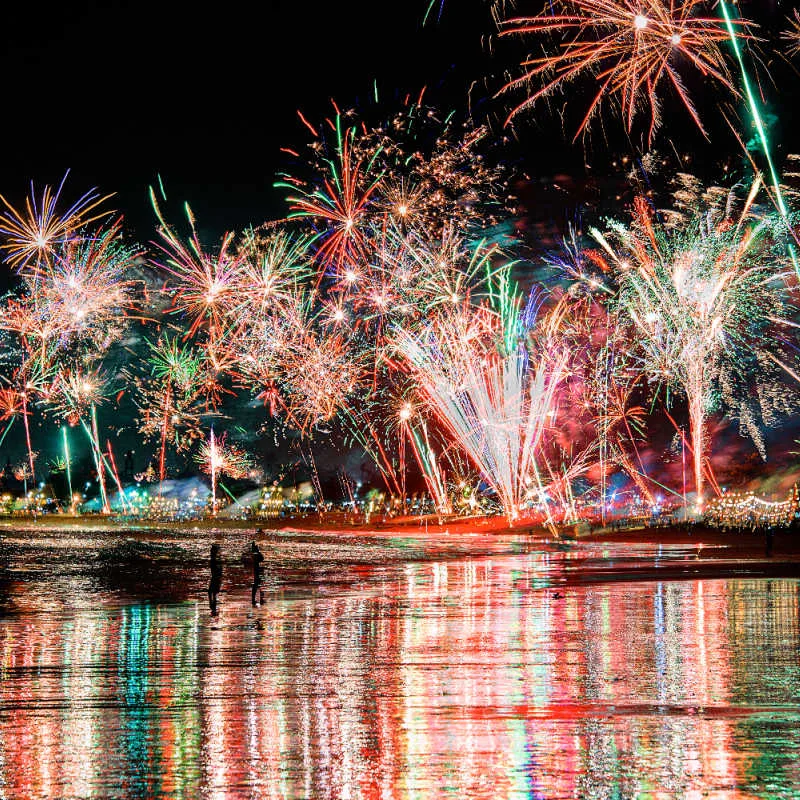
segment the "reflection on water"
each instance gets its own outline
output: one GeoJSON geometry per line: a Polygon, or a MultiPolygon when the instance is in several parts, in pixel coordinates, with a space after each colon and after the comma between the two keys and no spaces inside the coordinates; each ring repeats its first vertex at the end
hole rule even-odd
{"type": "Polygon", "coordinates": [[[107,584],[77,574],[42,582],[9,581],[14,610],[0,618],[0,798],[47,797],[479,798],[800,797],[800,641],[797,579],[742,579],[592,584],[558,582],[575,553],[511,552],[439,560],[395,559],[272,583],[264,607],[251,608],[245,573],[227,568],[218,617],[210,618],[204,596],[203,566],[183,568],[189,599],[155,603],[109,593],[107,584]]]}

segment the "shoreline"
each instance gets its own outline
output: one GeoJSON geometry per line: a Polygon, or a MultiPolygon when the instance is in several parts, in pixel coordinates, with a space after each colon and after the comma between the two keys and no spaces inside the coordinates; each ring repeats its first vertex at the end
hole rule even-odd
{"type": "MultiPolygon", "coordinates": [[[[234,585],[248,586],[248,568],[243,559],[251,539],[261,545],[273,589],[290,598],[321,583],[334,592],[380,583],[411,565],[506,561],[517,559],[528,588],[556,591],[571,587],[609,584],[762,579],[788,579],[800,583],[800,537],[795,530],[782,529],[768,542],[763,534],[727,532],[699,526],[600,530],[584,536],[555,538],[545,528],[509,527],[504,519],[464,520],[457,526],[451,523],[422,525],[416,520],[402,524],[335,526],[331,520],[283,519],[261,526],[243,521],[203,521],[200,525],[184,522],[127,524],[117,519],[41,517],[0,521],[0,593],[15,594],[14,586],[51,584],[54,578],[95,582],[111,594],[159,602],[204,598],[207,585],[208,553],[212,543],[222,545],[226,579],[234,585]],[[51,563],[59,565],[55,574],[40,566],[51,563]]],[[[0,617],[12,608],[0,598],[0,617]]]]}
{"type": "MultiPolygon", "coordinates": [[[[332,514],[323,518],[311,514],[273,519],[251,520],[207,519],[189,520],[128,520],[120,517],[96,515],[53,515],[19,516],[0,518],[0,538],[5,531],[32,529],[64,531],[105,529],[134,537],[152,532],[174,531],[178,533],[225,531],[251,531],[255,539],[258,531],[273,535],[325,535],[345,540],[370,536],[379,538],[400,536],[422,540],[446,536],[521,537],[534,537],[550,544],[584,543],[589,544],[620,544],[681,545],[720,548],[739,553],[764,552],[767,538],[761,532],[738,532],[716,528],[702,524],[647,527],[641,526],[622,529],[598,528],[578,531],[575,524],[559,526],[557,536],[541,524],[528,521],[512,525],[503,517],[461,517],[439,521],[435,516],[387,519],[376,517],[369,521],[346,519],[342,514],[332,514]]],[[[772,544],[773,554],[800,555],[800,534],[788,528],[778,528],[774,534],[772,544]]]]}

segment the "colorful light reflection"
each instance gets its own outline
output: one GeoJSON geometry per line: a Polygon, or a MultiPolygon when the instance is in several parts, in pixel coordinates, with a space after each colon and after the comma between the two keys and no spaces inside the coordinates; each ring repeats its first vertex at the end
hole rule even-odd
{"type": "Polygon", "coordinates": [[[759,797],[797,787],[800,729],[798,581],[778,579],[568,585],[553,589],[551,555],[532,554],[418,563],[348,572],[346,584],[311,583],[304,590],[283,588],[256,610],[234,592],[222,596],[220,617],[211,619],[201,602],[65,607],[4,618],[0,641],[0,797],[235,797],[470,798],[699,796],[709,787],[728,798],[759,797]]]}

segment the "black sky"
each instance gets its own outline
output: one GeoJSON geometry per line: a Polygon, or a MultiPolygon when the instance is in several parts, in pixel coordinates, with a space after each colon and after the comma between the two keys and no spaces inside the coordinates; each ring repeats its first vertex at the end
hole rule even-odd
{"type": "MultiPolygon", "coordinates": [[[[127,227],[143,246],[154,238],[156,221],[146,192],[161,177],[169,197],[168,219],[180,224],[182,202],[189,202],[207,239],[286,214],[282,191],[272,188],[277,172],[290,162],[281,147],[301,150],[310,137],[298,116],[298,110],[315,125],[332,115],[332,100],[343,108],[355,107],[369,124],[376,124],[425,89],[426,102],[489,122],[496,136],[511,135],[509,142],[495,146],[493,156],[510,164],[531,251],[554,247],[567,225],[582,219],[597,222],[603,213],[617,214],[634,193],[627,178],[642,151],[641,138],[626,135],[618,117],[605,112],[586,139],[572,141],[573,133],[597,84],[591,79],[573,84],[555,103],[538,105],[511,130],[502,126],[511,100],[495,96],[506,72],[528,53],[527,44],[497,38],[488,0],[447,0],[423,22],[429,0],[387,4],[356,0],[337,3],[279,0],[188,3],[183,0],[81,0],[57,4],[47,1],[4,8],[5,33],[0,58],[5,103],[2,127],[3,157],[0,191],[18,206],[33,180],[37,186],[56,183],[71,169],[64,199],[73,200],[91,187],[116,194],[113,205],[125,215],[127,227]],[[375,108],[375,87],[382,103],[375,108]]],[[[689,68],[683,72],[710,136],[707,142],[678,102],[664,91],[664,122],[654,144],[672,162],[660,179],[670,179],[675,161],[710,182],[732,182],[747,172],[747,161],[725,118],[731,119],[744,141],[754,134],[744,105],[689,68]]],[[[799,153],[800,59],[793,65],[773,47],[796,0],[742,0],[742,13],[758,22],[759,88],[779,169],[787,153],[799,153]]],[[[540,10],[542,0],[517,0],[518,12],[540,10]]]]}
{"type": "Polygon", "coordinates": [[[417,92],[426,84],[445,106],[464,107],[469,80],[480,78],[486,58],[480,35],[489,28],[488,12],[481,2],[461,3],[439,23],[422,26],[425,0],[383,5],[359,0],[342,3],[306,3],[291,1],[200,3],[113,0],[107,3],[79,0],[50,7],[31,4],[18,9],[6,36],[0,68],[7,102],[3,132],[5,156],[1,191],[16,199],[26,191],[28,181],[54,182],[69,168],[74,193],[94,185],[118,193],[117,203],[137,230],[152,223],[145,189],[160,172],[170,194],[190,201],[200,217],[213,216],[216,227],[239,227],[281,214],[281,200],[271,186],[281,162],[280,146],[294,146],[307,138],[295,112],[299,109],[312,121],[331,113],[330,98],[347,107],[370,98],[376,81],[382,100],[417,92]]]}
{"type": "MultiPolygon", "coordinates": [[[[258,3],[239,0],[210,4],[144,0],[78,1],[71,3],[18,4],[4,12],[5,31],[0,67],[6,104],[2,129],[4,160],[0,191],[16,202],[26,193],[28,181],[55,182],[70,167],[70,198],[95,185],[118,194],[116,203],[141,241],[151,238],[154,219],[147,200],[147,187],[161,174],[171,200],[188,200],[203,223],[218,232],[280,216],[284,210],[280,194],[271,188],[276,172],[285,162],[280,146],[297,146],[308,138],[296,115],[298,109],[315,122],[331,113],[331,98],[344,107],[369,107],[375,83],[385,107],[427,86],[426,99],[438,106],[502,119],[504,103],[491,97],[503,72],[521,52],[506,40],[496,42],[488,4],[482,0],[450,0],[423,25],[428,0],[386,4],[356,0],[340,3],[269,0],[258,3]]],[[[607,173],[617,152],[632,148],[614,120],[582,145],[572,143],[555,116],[543,105],[519,129],[520,140],[508,158],[524,157],[528,174],[548,180],[556,174],[607,173]]],[[[711,114],[712,148],[702,140],[683,113],[671,113],[668,105],[662,146],[691,149],[698,169],[717,169],[722,153],[736,151],[736,143],[718,114],[711,114]]],[[[793,123],[800,78],[767,49],[764,60],[781,81],[776,88],[765,83],[765,96],[781,119],[777,148],[790,152],[800,149],[793,123]]],[[[793,3],[757,0],[748,4],[763,26],[780,26],[793,3]]],[[[582,198],[560,192],[567,217],[582,198]]],[[[703,107],[705,85],[693,85],[703,107]]]]}

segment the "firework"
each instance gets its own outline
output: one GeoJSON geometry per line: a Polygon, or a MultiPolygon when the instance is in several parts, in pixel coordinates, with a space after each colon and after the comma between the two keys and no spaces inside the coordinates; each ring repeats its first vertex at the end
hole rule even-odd
{"type": "Polygon", "coordinates": [[[331,420],[342,407],[346,398],[353,392],[365,373],[356,352],[347,346],[347,340],[337,333],[320,336],[310,332],[294,343],[291,351],[285,354],[280,369],[280,380],[285,389],[286,399],[284,403],[288,417],[302,432],[331,420]]]}
{"type": "Polygon", "coordinates": [[[72,426],[79,424],[80,420],[91,412],[91,408],[104,402],[106,395],[106,381],[104,377],[99,371],[83,372],[66,369],[58,374],[47,396],[49,408],[60,418],[72,426]]]}
{"type": "Polygon", "coordinates": [[[246,313],[246,306],[238,309],[236,314],[243,314],[241,324],[234,330],[227,347],[239,384],[248,387],[270,407],[271,414],[281,409],[292,426],[305,433],[329,420],[336,414],[363,374],[360,351],[346,331],[328,330],[326,313],[315,309],[316,290],[307,286],[293,292],[291,297],[266,308],[260,300],[250,315],[246,313]]]}
{"type": "Polygon", "coordinates": [[[91,226],[103,215],[87,216],[105,199],[90,191],[63,214],[56,211],[63,182],[56,192],[46,187],[39,202],[32,190],[24,212],[17,211],[8,204],[0,226],[9,262],[15,265],[21,280],[16,295],[5,300],[0,328],[14,338],[19,365],[11,379],[19,386],[31,477],[35,477],[29,422],[31,399],[38,398],[57,415],[75,424],[80,420],[91,443],[106,509],[102,456],[98,439],[95,406],[101,398],[93,393],[100,384],[94,366],[122,335],[133,299],[133,285],[126,276],[138,252],[123,241],[121,222],[91,226]]]}
{"type": "Polygon", "coordinates": [[[32,183],[29,196],[26,200],[24,210],[15,209],[1,194],[0,199],[7,209],[0,217],[0,234],[6,239],[0,247],[7,255],[8,262],[14,267],[35,270],[44,264],[49,264],[59,248],[75,236],[78,229],[107,216],[109,212],[102,212],[92,217],[88,216],[113,195],[100,196],[94,188],[83,195],[71,206],[62,212],[57,211],[60,197],[68,171],[55,191],[49,186],[45,186],[39,200],[32,183]]]}
{"type": "Polygon", "coordinates": [[[499,253],[499,246],[484,239],[470,242],[451,226],[444,226],[435,237],[423,229],[415,227],[403,233],[391,228],[384,237],[393,243],[392,247],[383,249],[375,260],[376,268],[373,279],[373,288],[369,294],[374,298],[382,295],[387,298],[381,303],[372,302],[374,314],[393,313],[396,321],[411,316],[426,316],[442,305],[460,305],[492,278],[495,271],[493,260],[499,253]]]}
{"type": "Polygon", "coordinates": [[[314,323],[314,305],[316,294],[309,285],[313,278],[308,251],[312,239],[279,230],[262,236],[250,231],[239,248],[243,257],[240,270],[235,281],[235,300],[228,308],[227,356],[231,361],[228,370],[235,373],[239,382],[253,389],[256,394],[271,398],[270,403],[273,414],[279,404],[280,394],[277,387],[278,371],[284,355],[303,348],[297,342],[307,336],[314,323]]]}
{"type": "Polygon", "coordinates": [[[230,304],[230,314],[234,321],[233,326],[252,325],[254,316],[258,319],[289,313],[296,306],[298,293],[312,275],[309,250],[315,238],[282,230],[272,231],[266,234],[252,230],[247,231],[238,249],[242,258],[235,282],[236,299],[230,304]]]}
{"type": "Polygon", "coordinates": [[[375,465],[388,491],[401,497],[405,497],[405,462],[402,449],[402,439],[398,440],[396,418],[392,419],[394,408],[394,400],[387,381],[381,381],[373,387],[368,381],[362,392],[356,392],[347,399],[339,417],[339,423],[345,431],[346,442],[356,442],[375,465]]]}
{"type": "Polygon", "coordinates": [[[629,476],[641,494],[651,506],[655,503],[650,481],[638,447],[645,438],[645,423],[646,413],[644,407],[635,403],[633,397],[642,392],[643,373],[632,368],[629,358],[630,342],[613,337],[601,346],[590,363],[594,370],[593,378],[586,398],[592,412],[599,458],[600,478],[601,518],[605,520],[607,465],[614,464],[629,476]]]}
{"type": "MultiPolygon", "coordinates": [[[[613,466],[622,469],[634,483],[644,498],[653,501],[651,481],[638,448],[645,439],[645,409],[634,400],[642,394],[643,373],[631,354],[631,342],[636,336],[628,320],[615,304],[615,290],[609,287],[609,278],[598,266],[595,254],[582,248],[573,231],[565,241],[562,256],[549,262],[572,282],[564,299],[570,309],[560,334],[568,340],[573,351],[570,374],[560,403],[569,411],[559,419],[560,434],[557,438],[562,454],[557,460],[561,465],[561,473],[553,482],[569,495],[570,487],[564,476],[578,474],[582,468],[593,469],[592,459],[597,458],[601,522],[605,522],[608,474],[613,466]]],[[[574,508],[574,498],[569,496],[568,505],[574,508]]]]}
{"type": "Polygon", "coordinates": [[[282,182],[275,185],[300,190],[288,197],[293,216],[315,220],[323,226],[319,254],[323,266],[332,268],[337,274],[341,273],[349,263],[361,261],[366,240],[362,225],[372,195],[381,177],[373,171],[374,160],[366,161],[354,153],[353,141],[356,134],[354,129],[342,130],[341,119],[337,116],[336,125],[337,141],[334,156],[325,162],[328,174],[323,177],[320,184],[305,188],[301,182],[282,182]]]}
{"type": "Polygon", "coordinates": [[[217,507],[217,487],[220,476],[227,475],[235,480],[254,475],[255,469],[251,456],[236,446],[226,443],[224,435],[218,438],[211,427],[208,439],[201,447],[194,459],[206,474],[210,475],[212,483],[212,513],[216,515],[217,507]]]}
{"type": "MultiPolygon", "coordinates": [[[[563,89],[579,76],[592,77],[596,88],[576,135],[583,133],[603,103],[613,102],[619,104],[626,130],[631,130],[638,113],[646,113],[649,118],[648,140],[652,141],[654,133],[661,123],[662,93],[668,86],[674,91],[700,130],[705,132],[698,112],[680,75],[683,67],[691,67],[706,79],[714,80],[733,95],[737,93],[720,46],[730,36],[721,19],[703,15],[705,0],[558,0],[554,8],[550,4],[536,16],[507,18],[501,22],[501,35],[550,36],[552,51],[541,57],[523,61],[523,73],[505,86],[504,92],[526,88],[540,80],[545,84],[531,93],[510,112],[509,121],[541,99],[563,89]]],[[[732,31],[735,38],[747,38],[745,22],[739,20],[732,31]]]]}
{"type": "Polygon", "coordinates": [[[71,463],[71,459],[69,447],[67,430],[66,426],[62,426],[63,449],[65,470],[67,479],[69,503],[68,504],[69,508],[72,509],[74,499],[72,485],[71,463]]]}
{"type": "Polygon", "coordinates": [[[787,29],[782,34],[781,38],[787,42],[787,55],[794,57],[800,54],[800,12],[796,8],[788,19],[789,24],[787,29]]]}
{"type": "Polygon", "coordinates": [[[411,329],[442,308],[459,306],[480,293],[495,271],[492,261],[498,252],[497,246],[481,241],[470,243],[449,226],[443,227],[437,235],[413,225],[401,226],[390,220],[372,233],[371,245],[372,258],[360,267],[357,276],[344,287],[333,285],[334,298],[326,310],[328,326],[347,335],[348,349],[357,354],[366,366],[371,361],[370,379],[365,376],[343,400],[339,420],[349,437],[358,442],[376,465],[390,493],[405,496],[405,448],[410,446],[435,503],[440,510],[448,507],[446,482],[442,479],[431,441],[435,436],[419,413],[415,413],[415,423],[397,426],[397,411],[415,389],[404,368],[393,357],[393,332],[397,326],[411,329]]]}
{"type": "Polygon", "coordinates": [[[424,420],[414,423],[414,407],[406,401],[401,408],[398,414],[400,428],[403,441],[408,441],[434,503],[437,513],[442,514],[451,514],[453,510],[449,496],[446,478],[441,468],[434,449],[431,444],[427,426],[424,420]]]}
{"type": "MultiPolygon", "coordinates": [[[[711,410],[722,403],[751,434],[763,455],[763,444],[750,398],[754,393],[762,418],[768,420],[787,392],[769,392],[766,380],[770,363],[780,363],[781,348],[772,331],[787,324],[788,273],[779,266],[787,261],[781,250],[773,218],[757,214],[751,204],[757,189],[756,185],[739,216],[733,216],[733,200],[699,213],[669,215],[666,222],[658,222],[643,199],[637,200],[632,224],[611,223],[608,234],[593,231],[619,284],[618,303],[633,324],[644,371],[652,381],[680,390],[687,399],[698,505],[702,505],[709,449],[706,419],[711,410]]],[[[698,198],[693,208],[703,208],[698,198]]]]}
{"type": "Polygon", "coordinates": [[[332,142],[312,128],[316,136],[310,147],[310,175],[304,178],[285,173],[276,186],[289,190],[290,217],[311,222],[318,234],[317,257],[320,266],[343,291],[355,286],[360,270],[380,256],[381,231],[389,225],[404,233],[413,228],[426,231],[431,238],[441,238],[442,229],[449,227],[462,231],[485,230],[495,224],[511,199],[503,170],[490,165],[481,151],[488,141],[488,131],[485,127],[458,126],[451,115],[443,119],[431,108],[414,104],[377,126],[345,125],[344,118],[354,118],[354,112],[342,113],[337,110],[335,119],[326,121],[323,131],[333,130],[332,142]]]}
{"type": "Polygon", "coordinates": [[[89,442],[98,477],[102,507],[105,514],[110,511],[105,481],[105,470],[114,476],[114,472],[106,460],[101,448],[97,418],[97,406],[105,402],[107,382],[99,371],[83,372],[65,370],[58,374],[47,395],[47,401],[50,408],[58,417],[65,420],[71,425],[81,424],[89,442]]]}
{"type": "Polygon", "coordinates": [[[2,414],[2,419],[8,419],[9,423],[3,434],[4,439],[17,415],[22,418],[25,434],[25,438],[28,456],[28,465],[31,478],[35,480],[35,464],[36,454],[33,450],[30,429],[30,417],[32,413],[31,407],[38,398],[46,397],[52,378],[52,373],[43,373],[37,369],[37,362],[29,361],[14,369],[9,376],[4,376],[10,385],[8,389],[3,389],[0,398],[2,414]]]}
{"type": "MultiPolygon", "coordinates": [[[[139,403],[144,434],[151,435],[158,419],[162,443],[161,474],[170,418],[177,417],[191,439],[197,429],[197,400],[202,394],[206,412],[214,412],[230,389],[230,382],[252,389],[257,395],[267,398],[273,411],[279,406],[289,409],[282,396],[283,383],[290,381],[304,399],[313,394],[312,384],[300,366],[303,357],[313,358],[320,347],[332,357],[338,345],[314,332],[314,303],[316,296],[308,281],[314,275],[309,265],[308,249],[314,237],[294,234],[283,230],[247,230],[241,238],[229,232],[212,252],[200,242],[193,216],[189,211],[190,235],[185,243],[165,221],[153,200],[161,221],[162,251],[166,256],[165,268],[172,278],[166,289],[173,297],[172,311],[185,317],[192,343],[184,348],[180,360],[185,364],[190,352],[197,353],[192,368],[196,380],[191,393],[174,386],[174,376],[157,376],[161,385],[139,381],[139,403]]],[[[314,419],[328,419],[330,415],[319,406],[303,409],[301,428],[314,419]]]]}
{"type": "Polygon", "coordinates": [[[145,374],[129,374],[134,389],[133,398],[139,412],[139,430],[146,440],[155,438],[159,439],[159,481],[163,483],[166,477],[166,463],[167,447],[171,444],[177,453],[185,452],[191,447],[192,443],[202,438],[201,426],[203,386],[203,359],[190,344],[181,344],[177,337],[164,336],[156,342],[147,341],[150,357],[145,366],[145,374]]]}
{"type": "Polygon", "coordinates": [[[85,354],[90,353],[97,357],[119,338],[127,322],[126,310],[132,303],[132,283],[125,277],[138,251],[121,241],[121,227],[118,222],[101,229],[84,229],[53,250],[48,261],[32,271],[26,266],[21,270],[22,282],[18,297],[9,299],[4,310],[1,328],[16,336],[27,371],[42,374],[69,361],[85,361],[85,354]]]}
{"type": "Polygon", "coordinates": [[[93,352],[104,352],[118,339],[127,323],[125,311],[131,304],[133,283],[126,278],[138,251],[125,243],[121,239],[121,224],[117,222],[107,228],[86,231],[83,238],[70,240],[54,257],[52,268],[40,277],[37,289],[31,296],[45,309],[48,316],[61,322],[58,331],[60,348],[75,347],[93,352]]]}
{"type": "MultiPolygon", "coordinates": [[[[736,28],[740,21],[733,18],[733,14],[725,0],[719,0],[719,4],[735,57],[740,69],[742,83],[749,107],[752,114],[761,148],[768,167],[774,194],[773,200],[786,225],[790,227],[789,211],[786,205],[777,170],[775,166],[766,132],[766,127],[761,112],[761,106],[746,67],[736,28]]],[[[800,276],[800,263],[797,258],[793,244],[789,242],[788,251],[796,273],[800,276]]]]}
{"type": "Polygon", "coordinates": [[[491,305],[468,306],[463,304],[446,307],[418,332],[400,328],[395,335],[397,351],[411,367],[429,408],[454,442],[468,455],[498,496],[504,511],[510,520],[517,518],[536,487],[541,491],[540,475],[536,458],[544,432],[551,421],[557,389],[563,378],[568,360],[568,350],[559,342],[557,334],[564,307],[557,308],[545,319],[535,337],[524,329],[518,294],[502,279],[491,305]]]}
{"type": "Polygon", "coordinates": [[[204,247],[197,232],[195,219],[190,209],[185,208],[191,232],[186,242],[164,220],[152,191],[151,199],[161,224],[159,230],[162,240],[159,246],[166,258],[162,265],[174,280],[170,288],[174,296],[173,311],[177,314],[185,314],[188,318],[190,336],[201,330],[206,333],[212,345],[218,341],[225,327],[224,320],[228,304],[235,296],[233,284],[241,266],[242,255],[236,251],[234,233],[226,233],[217,248],[211,251],[204,247]]]}
{"type": "Polygon", "coordinates": [[[18,390],[9,388],[2,388],[0,391],[0,421],[12,421],[17,416],[22,413],[23,408],[21,394],[18,390]]]}

